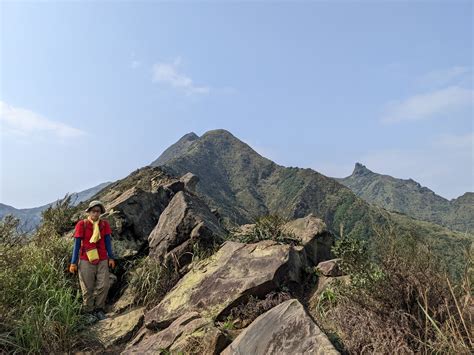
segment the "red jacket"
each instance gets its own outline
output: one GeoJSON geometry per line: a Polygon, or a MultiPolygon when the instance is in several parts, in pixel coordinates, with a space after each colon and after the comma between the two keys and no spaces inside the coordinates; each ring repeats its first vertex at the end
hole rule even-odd
{"type": "Polygon", "coordinates": [[[105,244],[105,235],[112,233],[109,223],[105,220],[100,220],[99,225],[100,233],[101,237],[97,243],[91,243],[90,240],[92,236],[93,232],[93,225],[90,221],[86,220],[81,220],[76,223],[74,237],[77,238],[82,238],[81,248],[79,254],[80,259],[84,260],[88,260],[86,253],[86,251],[95,247],[97,248],[99,256],[99,260],[108,260],[107,252],[105,244]],[[85,232],[84,229],[84,224],[85,226],[85,232]]]}

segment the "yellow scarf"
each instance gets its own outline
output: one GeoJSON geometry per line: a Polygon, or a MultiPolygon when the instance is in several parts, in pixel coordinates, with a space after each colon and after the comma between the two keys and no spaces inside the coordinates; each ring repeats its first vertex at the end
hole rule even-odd
{"type": "Polygon", "coordinates": [[[91,244],[92,243],[95,243],[101,239],[99,225],[100,219],[94,222],[90,216],[89,215],[88,219],[93,225],[93,233],[90,239],[91,244]]]}

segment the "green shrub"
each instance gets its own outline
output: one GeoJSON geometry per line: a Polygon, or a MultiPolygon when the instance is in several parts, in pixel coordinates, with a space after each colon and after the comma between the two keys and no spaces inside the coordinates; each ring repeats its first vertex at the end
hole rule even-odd
{"type": "Polygon", "coordinates": [[[74,228],[75,222],[74,217],[77,212],[78,208],[71,205],[71,195],[66,195],[63,199],[59,200],[42,212],[42,222],[39,228],[40,230],[43,229],[47,232],[54,231],[59,235],[61,235],[69,231],[74,228]]]}
{"type": "Polygon", "coordinates": [[[232,232],[229,239],[238,241],[244,243],[255,243],[264,240],[273,240],[279,242],[279,243],[297,245],[301,242],[291,233],[284,230],[284,226],[287,220],[277,215],[266,215],[258,218],[250,232],[243,234],[232,232]]]}

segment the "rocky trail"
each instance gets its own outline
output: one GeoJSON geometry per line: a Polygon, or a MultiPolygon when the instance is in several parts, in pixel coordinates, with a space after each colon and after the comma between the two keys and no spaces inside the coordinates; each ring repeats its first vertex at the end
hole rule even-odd
{"type": "MultiPolygon", "coordinates": [[[[324,222],[312,215],[286,223],[284,229],[294,237],[294,242],[288,244],[273,240],[264,240],[254,243],[244,243],[228,239],[229,231],[221,224],[218,212],[209,208],[194,192],[199,178],[189,173],[178,179],[168,175],[158,168],[147,167],[136,171],[125,179],[112,184],[97,196],[105,203],[108,213],[103,217],[109,220],[113,229],[114,243],[120,267],[114,272],[107,310],[107,319],[95,323],[84,334],[90,331],[97,335],[100,343],[90,348],[90,353],[158,354],[334,354],[338,352],[311,316],[311,302],[332,280],[344,278],[337,266],[337,260],[331,260],[331,248],[335,237],[327,231],[324,222]],[[173,284],[156,305],[146,307],[137,303],[128,284],[124,265],[143,257],[161,265],[174,265],[178,276],[172,280],[173,284]],[[195,258],[197,245],[205,257],[195,258]],[[315,281],[316,269],[321,277],[315,281]]],[[[232,233],[238,235],[252,229],[252,225],[243,225],[232,233]]]]}

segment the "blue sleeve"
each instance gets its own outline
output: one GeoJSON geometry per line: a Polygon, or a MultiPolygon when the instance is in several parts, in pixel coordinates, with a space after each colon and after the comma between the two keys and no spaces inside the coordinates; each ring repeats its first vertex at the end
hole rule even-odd
{"type": "Polygon", "coordinates": [[[81,238],[75,238],[75,240],[72,257],[71,260],[71,264],[77,264],[79,255],[79,251],[81,246],[81,238]]]}
{"type": "Polygon", "coordinates": [[[105,236],[105,243],[108,256],[111,259],[115,259],[114,255],[113,254],[111,240],[111,236],[112,235],[108,234],[106,235],[105,236]]]}

